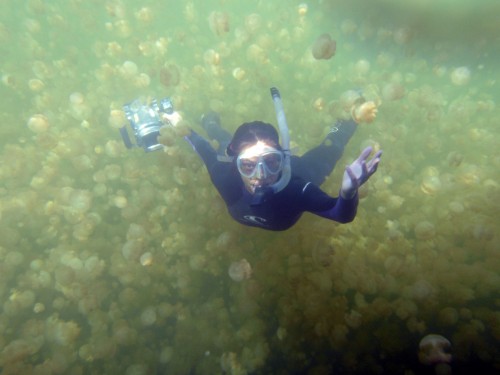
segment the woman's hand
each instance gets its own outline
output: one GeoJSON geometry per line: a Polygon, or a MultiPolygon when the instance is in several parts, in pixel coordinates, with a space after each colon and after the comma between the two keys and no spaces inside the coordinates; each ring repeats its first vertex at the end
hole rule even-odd
{"type": "Polygon", "coordinates": [[[342,185],[340,193],[341,197],[345,199],[351,199],[355,194],[359,187],[367,181],[376,171],[382,154],[381,150],[376,153],[370,160],[366,161],[372,151],[372,147],[367,147],[362,152],[358,158],[351,164],[346,167],[343,177],[342,185]]]}

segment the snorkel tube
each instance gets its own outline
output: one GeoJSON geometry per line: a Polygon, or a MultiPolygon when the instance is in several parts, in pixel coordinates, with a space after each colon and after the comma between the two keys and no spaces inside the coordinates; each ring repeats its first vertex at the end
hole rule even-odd
{"type": "Polygon", "coordinates": [[[283,105],[280,94],[277,88],[273,87],[270,90],[271,94],[274,104],[276,115],[281,138],[281,142],[284,156],[284,163],[282,172],[279,180],[270,186],[269,186],[275,194],[280,191],[286,187],[290,180],[291,176],[290,155],[291,157],[290,148],[290,141],[287,123],[284,111],[283,105]]]}
{"type": "Polygon", "coordinates": [[[272,195],[281,191],[287,186],[291,178],[290,154],[289,135],[288,128],[282,103],[280,94],[277,88],[273,87],[270,90],[274,105],[280,134],[282,150],[283,150],[283,168],[281,172],[281,175],[277,181],[272,185],[259,187],[254,192],[251,205],[259,205],[267,201],[272,195]]]}

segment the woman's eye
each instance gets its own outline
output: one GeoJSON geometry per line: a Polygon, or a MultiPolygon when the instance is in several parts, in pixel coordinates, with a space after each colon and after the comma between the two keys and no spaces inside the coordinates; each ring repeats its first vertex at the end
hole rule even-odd
{"type": "Polygon", "coordinates": [[[247,169],[251,169],[255,167],[256,164],[254,162],[248,161],[244,161],[242,164],[243,167],[247,169]]]}

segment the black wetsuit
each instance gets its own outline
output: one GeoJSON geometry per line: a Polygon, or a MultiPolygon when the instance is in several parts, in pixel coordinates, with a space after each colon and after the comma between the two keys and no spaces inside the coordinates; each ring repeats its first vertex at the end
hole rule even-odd
{"type": "MultiPolygon", "coordinates": [[[[334,198],[322,191],[319,187],[331,172],[342,155],[345,146],[354,133],[357,126],[355,121],[338,121],[335,127],[337,131],[331,132],[321,144],[300,157],[296,156],[291,156],[291,166],[292,174],[290,182],[284,189],[261,202],[255,203],[255,197],[246,188],[234,162],[218,161],[217,152],[209,142],[194,131],[186,138],[203,160],[213,183],[226,204],[229,212],[233,218],[242,224],[276,231],[285,230],[294,225],[305,211],[339,222],[344,223],[352,221],[355,217],[358,203],[357,193],[352,199],[334,198]]],[[[231,137],[229,133],[220,128],[208,132],[209,137],[219,141],[219,153],[224,150],[231,137]]]]}

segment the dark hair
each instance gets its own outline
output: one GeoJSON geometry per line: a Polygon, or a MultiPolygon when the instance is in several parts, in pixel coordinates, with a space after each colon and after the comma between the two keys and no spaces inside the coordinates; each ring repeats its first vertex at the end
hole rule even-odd
{"type": "Polygon", "coordinates": [[[260,140],[281,151],[281,147],[279,144],[279,138],[278,133],[274,127],[271,124],[260,121],[254,121],[252,122],[242,124],[235,132],[232,139],[227,148],[226,152],[228,156],[236,156],[246,147],[255,144],[260,140]]]}

